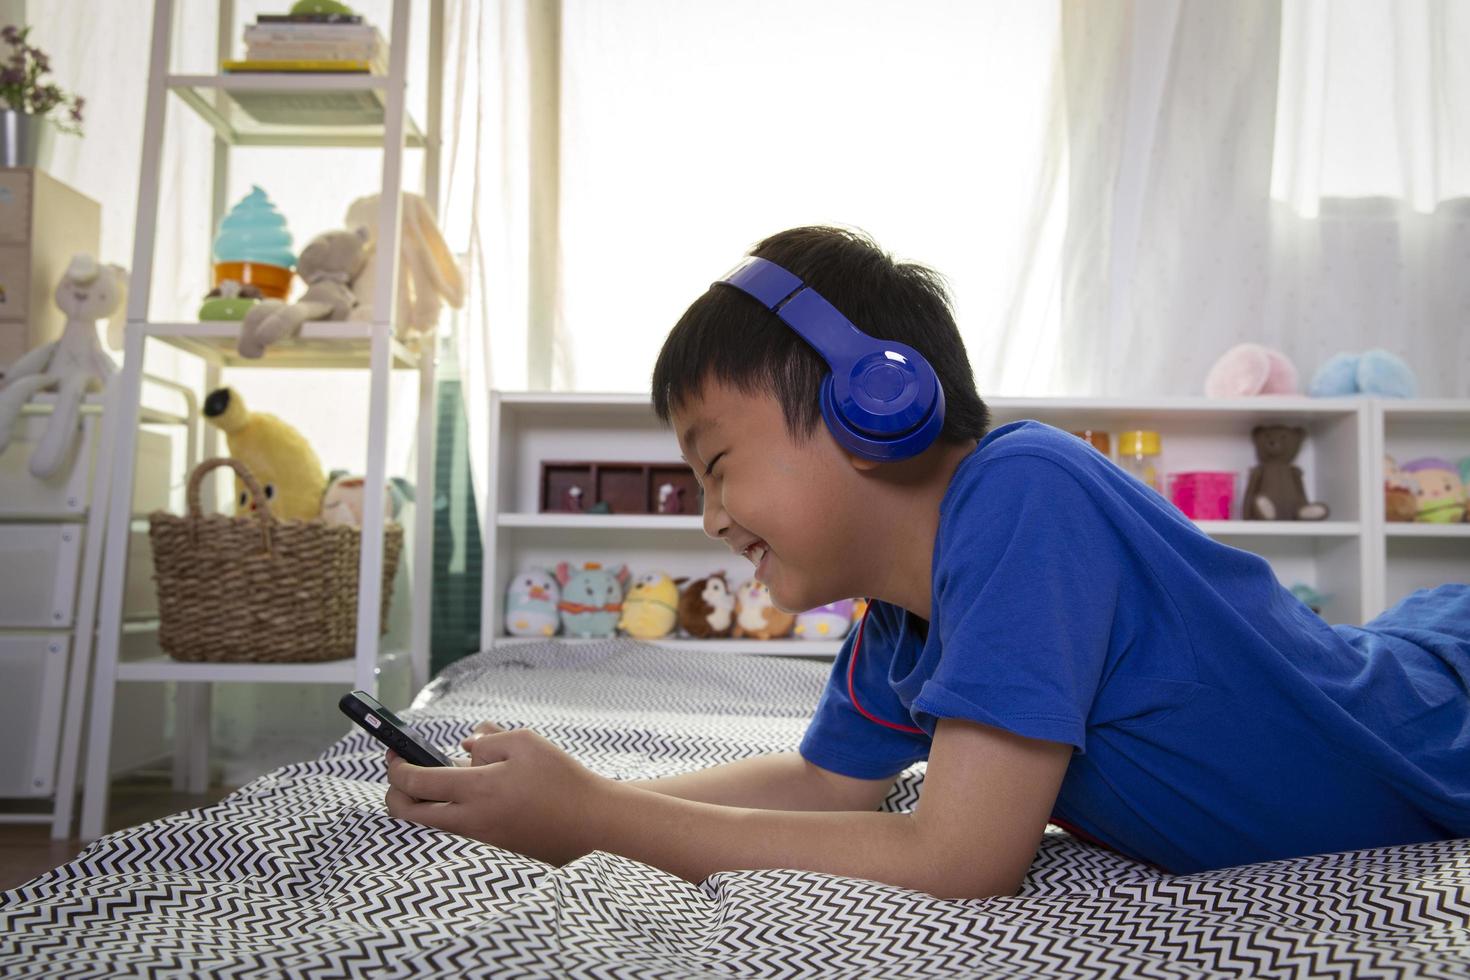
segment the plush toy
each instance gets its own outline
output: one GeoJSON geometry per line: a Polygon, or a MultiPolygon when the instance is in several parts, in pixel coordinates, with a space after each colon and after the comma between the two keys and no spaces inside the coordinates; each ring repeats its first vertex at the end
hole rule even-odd
{"type": "Polygon", "coordinates": [[[635,581],[624,599],[622,615],[618,624],[619,629],[630,636],[641,639],[658,639],[668,635],[675,629],[679,597],[678,586],[682,579],[677,580],[664,573],[656,572],[641,576],[635,581]]]}
{"type": "Polygon", "coordinates": [[[1256,520],[1323,520],[1329,515],[1327,504],[1308,501],[1300,468],[1292,465],[1306,436],[1305,428],[1284,425],[1262,425],[1254,428],[1251,435],[1258,455],[1258,464],[1251,469],[1244,497],[1245,518],[1256,520]]]}
{"type": "Polygon", "coordinates": [[[846,634],[853,620],[854,600],[845,599],[823,605],[797,615],[793,634],[801,639],[814,641],[842,639],[846,634]]]}
{"type": "Polygon", "coordinates": [[[1412,483],[1418,504],[1415,520],[1424,523],[1446,524],[1463,522],[1466,516],[1466,490],[1456,467],[1446,459],[1435,457],[1426,457],[1406,462],[1401,468],[1402,475],[1412,483]]]}
{"type": "Polygon", "coordinates": [[[316,235],[297,259],[297,272],[307,284],[306,292],[294,303],[287,304],[277,300],[261,300],[245,313],[237,348],[242,357],[259,359],[270,344],[294,336],[306,321],[354,319],[357,305],[354,283],[365,266],[367,229],[361,228],[356,231],[335,230],[316,235]]]}
{"type": "Polygon", "coordinates": [[[1205,396],[1213,398],[1227,398],[1266,395],[1294,395],[1300,393],[1298,372],[1289,359],[1280,351],[1257,344],[1246,343],[1230,348],[1210,369],[1205,382],[1205,396]]]}
{"type": "MultiPolygon", "coordinates": [[[[0,453],[7,448],[24,404],[36,393],[54,388],[57,392],[52,415],[28,462],[31,474],[43,480],[55,474],[70,454],[79,429],[80,406],[88,391],[101,389],[116,371],[116,366],[99,341],[95,320],[122,313],[126,291],[126,270],[114,265],[102,266],[89,255],[79,254],[72,258],[54,293],[55,304],[68,315],[60,338],[27,353],[11,365],[0,384],[0,453]]],[[[109,340],[119,347],[121,320],[109,327],[109,340]]]]}
{"type": "Polygon", "coordinates": [[[208,293],[198,312],[198,316],[201,321],[242,321],[251,308],[264,297],[259,287],[251,284],[242,284],[234,280],[227,279],[208,293]]]}
{"type": "Polygon", "coordinates": [[[680,626],[688,635],[698,638],[716,638],[729,636],[733,626],[735,602],[724,573],[716,573],[707,577],[698,579],[685,586],[680,596],[678,608],[678,621],[680,626]]]}
{"type": "Polygon", "coordinates": [[[1303,583],[1296,583],[1290,587],[1290,592],[1314,613],[1320,616],[1326,603],[1331,599],[1330,595],[1322,593],[1310,585],[1303,583]]]}
{"type": "Polygon", "coordinates": [[[213,243],[214,285],[221,288],[228,279],[256,289],[265,297],[280,300],[287,299],[293,279],[292,269],[297,263],[292,248],[293,239],[284,218],[262,188],[257,185],[222,218],[213,243]]]}
{"type": "Polygon", "coordinates": [[[778,609],[774,605],[767,586],[755,579],[750,579],[737,588],[735,594],[736,610],[733,634],[736,638],[749,637],[760,639],[772,639],[786,636],[792,631],[796,616],[778,609]]]}
{"type": "MultiPolygon", "coordinates": [[[[272,514],[280,520],[307,520],[319,517],[327,480],[316,453],[299,431],[273,415],[249,412],[237,391],[222,387],[207,395],[203,411],[206,420],[224,432],[231,457],[243,462],[261,486],[272,514]]],[[[238,477],[235,483],[237,511],[255,510],[257,504],[238,477]]]]}
{"type": "MultiPolygon", "coordinates": [[[[464,288],[459,266],[444,240],[425,199],[415,194],[406,192],[401,195],[402,206],[398,272],[397,311],[393,321],[399,340],[407,341],[434,330],[444,304],[458,309],[464,302],[464,288]]],[[[367,229],[368,261],[354,288],[360,305],[350,319],[368,321],[373,319],[372,307],[376,270],[372,257],[379,239],[378,226],[380,195],[373,195],[355,200],[347,209],[346,227],[367,229]]]]}
{"type": "Polygon", "coordinates": [[[505,612],[505,630],[511,636],[552,636],[557,632],[559,621],[560,584],[550,571],[534,569],[515,576],[507,586],[505,612]]]}
{"type": "Polygon", "coordinates": [[[1414,522],[1418,513],[1418,501],[1415,491],[1415,483],[1400,470],[1392,456],[1385,456],[1385,516],[1389,522],[1414,522]]]}
{"type": "Polygon", "coordinates": [[[1403,398],[1413,398],[1417,389],[1417,380],[1411,368],[1403,361],[1386,350],[1371,349],[1363,353],[1341,353],[1330,358],[1314,375],[1308,388],[1308,394],[1314,397],[1335,397],[1359,394],[1403,398]]]}
{"type": "MultiPolygon", "coordinates": [[[[365,477],[334,471],[329,477],[329,482],[321,503],[320,516],[328,524],[361,526],[364,511],[365,477]]],[[[398,517],[405,502],[412,502],[414,498],[412,485],[402,478],[394,477],[389,479],[384,498],[384,518],[392,519],[398,517]]]]}
{"type": "Polygon", "coordinates": [[[627,566],[621,566],[616,573],[605,569],[598,563],[586,563],[581,570],[574,572],[565,561],[556,566],[556,577],[562,588],[561,598],[558,603],[563,629],[568,636],[587,637],[613,637],[622,609],[623,589],[629,577],[627,566]]]}

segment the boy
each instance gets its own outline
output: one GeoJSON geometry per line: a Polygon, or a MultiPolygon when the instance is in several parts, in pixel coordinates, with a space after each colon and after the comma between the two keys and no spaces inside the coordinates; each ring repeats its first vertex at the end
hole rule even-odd
{"type": "Polygon", "coordinates": [[[534,733],[477,726],[466,768],[421,770],[389,754],[389,812],[559,863],[596,849],[623,853],[697,882],[716,870],[788,867],[873,879],[958,899],[1015,893],[1048,821],[1174,873],[1314,853],[1470,835],[1470,587],[1454,586],[1413,596],[1366,628],[1328,627],[1279,585],[1265,560],[1211,541],[1169,504],[1072,436],[1032,422],[989,429],[941,282],[923,267],[896,264],[867,239],[839,229],[802,228],[775,235],[752,251],[819,293],[862,332],[911,347],[932,365],[943,392],[942,430],[917,456],[880,462],[844,447],[817,406],[827,363],[763,301],[724,281],[695,301],[668,337],[653,374],[653,401],[705,488],[705,531],[753,561],[779,607],[795,611],[856,594],[875,600],[840,654],[799,753],[752,759],[662,780],[619,784],[594,775],[534,733]],[[921,800],[912,814],[875,813],[899,771],[928,758],[921,800]]]}

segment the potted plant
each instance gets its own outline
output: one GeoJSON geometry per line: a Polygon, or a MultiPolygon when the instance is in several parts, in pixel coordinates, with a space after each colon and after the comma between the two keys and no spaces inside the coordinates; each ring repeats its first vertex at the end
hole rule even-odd
{"type": "Polygon", "coordinates": [[[80,96],[68,95],[60,87],[45,79],[51,68],[49,56],[28,42],[30,28],[7,25],[0,29],[0,167],[36,166],[49,142],[53,129],[80,136],[84,101],[80,96]]]}

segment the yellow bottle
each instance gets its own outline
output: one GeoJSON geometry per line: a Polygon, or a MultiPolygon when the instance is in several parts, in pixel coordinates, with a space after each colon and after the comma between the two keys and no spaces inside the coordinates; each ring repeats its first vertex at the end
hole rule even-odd
{"type": "Polygon", "coordinates": [[[1131,430],[1120,433],[1118,465],[1133,476],[1159,493],[1163,493],[1161,474],[1161,439],[1158,431],[1142,430],[1131,430]]]}

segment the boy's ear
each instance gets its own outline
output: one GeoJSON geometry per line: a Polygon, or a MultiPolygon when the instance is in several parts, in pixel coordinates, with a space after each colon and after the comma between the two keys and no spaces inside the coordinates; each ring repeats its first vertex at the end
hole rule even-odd
{"type": "Polygon", "coordinates": [[[863,472],[869,472],[874,470],[881,465],[880,461],[872,460],[844,450],[844,453],[848,458],[854,469],[863,472]]]}

